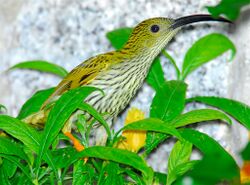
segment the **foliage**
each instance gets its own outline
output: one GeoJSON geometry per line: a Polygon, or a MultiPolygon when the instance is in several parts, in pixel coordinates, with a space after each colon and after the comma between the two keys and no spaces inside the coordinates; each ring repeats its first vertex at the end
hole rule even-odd
{"type": "Polygon", "coordinates": [[[222,14],[224,15],[231,20],[235,20],[239,17],[242,7],[246,6],[250,4],[250,0],[222,0],[218,5],[214,6],[208,6],[207,8],[210,13],[214,16],[217,17],[222,14]]]}
{"type": "Polygon", "coordinates": [[[19,63],[11,67],[10,70],[17,69],[27,69],[38,70],[42,72],[46,72],[51,73],[57,75],[61,77],[65,77],[68,73],[63,67],[57,65],[46,61],[37,60],[35,61],[27,61],[19,63]]]}
{"type": "Polygon", "coordinates": [[[51,88],[47,89],[38,91],[27,101],[25,103],[22,107],[18,115],[19,120],[20,119],[23,119],[29,116],[33,113],[35,113],[39,111],[42,105],[49,96],[54,92],[54,88],[51,88]]]}
{"type": "MultiPolygon", "coordinates": [[[[177,66],[174,60],[167,52],[163,50],[163,56],[170,60],[176,70],[177,79],[169,81],[165,80],[159,57],[155,59],[147,78],[147,83],[156,91],[151,104],[149,117],[141,120],[136,119],[116,132],[110,128],[105,119],[91,106],[82,101],[94,91],[101,91],[92,87],[82,87],[71,90],[63,94],[51,107],[44,129],[38,130],[23,122],[22,119],[40,110],[43,103],[53,91],[53,88],[40,91],[36,93],[24,104],[17,118],[6,115],[0,115],[0,128],[5,134],[0,137],[0,184],[80,184],[154,184],[182,184],[187,177],[191,179],[194,184],[213,184],[223,182],[239,184],[239,168],[231,155],[214,140],[208,136],[193,129],[179,128],[192,124],[220,120],[231,124],[230,116],[236,119],[242,124],[249,129],[249,117],[250,107],[242,103],[230,99],[215,97],[200,97],[186,98],[188,84],[184,82],[185,78],[205,63],[209,62],[227,51],[231,50],[234,56],[236,50],[232,42],[226,37],[220,34],[210,34],[199,40],[187,51],[181,71],[177,66]],[[160,173],[153,170],[145,160],[160,143],[174,137],[176,141],[168,159],[167,173],[160,173]],[[78,110],[89,113],[94,119],[90,124],[83,115],[76,117],[76,131],[74,135],[86,148],[80,152],[76,151],[60,132],[70,120],[72,115],[78,110]],[[117,148],[117,143],[124,139],[126,130],[135,134],[139,131],[147,131],[147,137],[144,149],[139,153],[117,148]],[[98,121],[105,129],[108,139],[105,146],[92,146],[90,134],[94,129],[93,124],[98,121]],[[196,101],[215,107],[220,110],[210,109],[199,109],[183,113],[187,104],[196,101]],[[202,160],[189,160],[194,147],[202,152],[202,160]],[[209,52],[204,51],[204,47],[209,48],[209,52]]],[[[68,73],[63,68],[53,65],[45,66],[48,64],[30,62],[15,65],[14,68],[30,68],[53,73],[62,77],[68,73]]],[[[121,49],[131,33],[131,27],[108,32],[107,37],[116,49],[121,49]]]]}
{"type": "Polygon", "coordinates": [[[201,66],[201,65],[214,59],[222,54],[227,51],[230,50],[232,51],[232,59],[235,54],[236,50],[232,42],[225,36],[221,34],[214,33],[206,36],[200,39],[195,43],[192,46],[187,52],[185,56],[182,68],[181,77],[181,79],[185,79],[187,76],[189,74],[196,69],[201,66]],[[204,49],[204,46],[206,46],[206,49],[204,49]]]}

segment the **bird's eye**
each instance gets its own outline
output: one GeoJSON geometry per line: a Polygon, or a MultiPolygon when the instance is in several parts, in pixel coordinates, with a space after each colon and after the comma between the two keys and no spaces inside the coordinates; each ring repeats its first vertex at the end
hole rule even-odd
{"type": "Polygon", "coordinates": [[[155,33],[159,31],[159,29],[160,29],[158,25],[152,25],[151,28],[151,32],[155,33]]]}

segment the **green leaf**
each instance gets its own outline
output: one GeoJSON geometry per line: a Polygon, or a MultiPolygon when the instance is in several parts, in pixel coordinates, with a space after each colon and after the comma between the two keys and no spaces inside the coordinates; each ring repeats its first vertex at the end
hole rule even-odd
{"type": "Polygon", "coordinates": [[[15,118],[5,115],[0,115],[0,128],[9,134],[22,142],[30,149],[37,152],[39,147],[40,138],[39,134],[35,129],[19,120],[15,118]]]}
{"type": "MultiPolygon", "coordinates": [[[[208,185],[215,184],[224,180],[229,181],[234,183],[231,184],[240,184],[239,181],[240,174],[239,173],[239,168],[237,164],[231,155],[222,147],[214,140],[205,134],[191,129],[181,129],[180,132],[183,138],[195,145],[204,155],[203,159],[199,163],[195,165],[193,170],[186,174],[200,184],[208,185]]],[[[184,177],[180,180],[183,182],[184,177]]]]}
{"type": "Polygon", "coordinates": [[[158,118],[164,121],[169,121],[180,115],[184,108],[185,102],[185,97],[187,86],[184,82],[180,81],[176,81],[172,80],[174,81],[169,81],[164,84],[156,93],[155,97],[153,99],[150,110],[150,117],[158,118]]]}
{"type": "Polygon", "coordinates": [[[190,166],[188,165],[181,166],[182,170],[178,170],[179,166],[184,164],[188,162],[192,152],[192,145],[190,142],[186,141],[177,141],[172,150],[169,157],[168,162],[168,170],[167,181],[167,185],[171,185],[178,177],[179,176],[183,175],[184,173],[190,169],[190,166]],[[183,168],[184,166],[184,170],[183,168]]]}
{"type": "Polygon", "coordinates": [[[247,145],[243,150],[242,152],[241,150],[241,155],[245,162],[246,161],[250,161],[250,143],[249,141],[247,145]]]}
{"type": "Polygon", "coordinates": [[[92,107],[88,104],[87,103],[83,103],[79,105],[78,108],[82,110],[86,111],[98,121],[105,129],[107,133],[109,140],[111,137],[111,132],[108,124],[102,116],[92,107]]]}
{"type": "Polygon", "coordinates": [[[162,85],[164,85],[165,80],[164,77],[164,73],[162,67],[160,63],[160,60],[158,56],[154,61],[150,69],[150,70],[146,79],[147,83],[157,91],[159,90],[157,89],[160,89],[162,85]]]}
{"type": "Polygon", "coordinates": [[[27,162],[29,162],[29,160],[26,154],[25,154],[21,145],[16,143],[5,137],[0,137],[0,153],[8,155],[13,155],[17,157],[19,157],[27,162]]]}
{"type": "Polygon", "coordinates": [[[29,180],[28,179],[24,173],[18,173],[13,179],[12,178],[10,183],[13,185],[13,184],[18,185],[25,185],[23,184],[28,185],[34,185],[34,183],[29,180]]]}
{"type": "MultiPolygon", "coordinates": [[[[136,185],[146,185],[145,182],[143,182],[142,178],[135,172],[133,170],[129,169],[124,169],[125,173],[127,173],[128,176],[134,181],[136,185]]],[[[155,178],[155,173],[154,176],[155,178]]]]}
{"type": "Polygon", "coordinates": [[[77,160],[79,161],[75,162],[73,169],[73,185],[81,185],[85,184],[86,185],[90,185],[94,184],[95,176],[95,171],[93,167],[89,164],[87,163],[85,164],[84,165],[82,160],[77,160]]]}
{"type": "Polygon", "coordinates": [[[221,34],[213,33],[212,33],[200,39],[192,45],[192,46],[187,52],[185,56],[183,65],[182,70],[182,78],[183,80],[193,71],[205,63],[206,63],[216,58],[221,55],[225,52],[229,50],[233,51],[232,52],[232,57],[230,58],[233,58],[236,52],[236,49],[233,43],[225,36],[221,34]]]}
{"type": "Polygon", "coordinates": [[[192,171],[190,170],[194,169],[195,165],[196,165],[201,161],[199,160],[195,160],[191,161],[188,161],[178,165],[178,166],[175,167],[175,169],[173,169],[172,174],[174,175],[175,181],[172,183],[175,184],[176,180],[178,180],[180,178],[189,171],[192,171]]]}
{"type": "Polygon", "coordinates": [[[130,35],[131,35],[133,29],[131,28],[120,28],[118,29],[117,29],[107,33],[106,36],[111,43],[112,46],[116,49],[121,49],[128,40],[130,35]]]}
{"type": "Polygon", "coordinates": [[[225,112],[241,123],[243,125],[249,130],[250,130],[250,107],[247,105],[243,103],[230,99],[223,98],[217,97],[199,97],[199,96],[187,100],[187,102],[191,102],[194,101],[203,103],[217,108],[225,112]]]}
{"type": "Polygon", "coordinates": [[[11,185],[11,183],[8,176],[8,172],[6,170],[3,165],[0,165],[0,184],[3,185],[11,185]]]}
{"type": "Polygon", "coordinates": [[[60,148],[53,151],[52,152],[53,159],[54,163],[57,168],[65,168],[71,165],[72,163],[71,157],[72,158],[75,154],[76,156],[77,151],[74,148],[70,147],[66,147],[64,148],[60,148]]]}
{"type": "Polygon", "coordinates": [[[143,155],[149,155],[158,145],[164,141],[169,137],[170,137],[169,135],[157,132],[147,132],[146,140],[145,149],[145,154],[143,155]]]}
{"type": "Polygon", "coordinates": [[[0,154],[0,157],[2,157],[8,160],[13,163],[21,169],[24,174],[25,174],[27,179],[29,179],[32,183],[32,179],[29,172],[28,168],[21,163],[19,159],[20,158],[16,158],[18,157],[2,154],[0,154]]]}
{"type": "Polygon", "coordinates": [[[105,160],[109,160],[115,162],[130,166],[142,172],[143,176],[144,176],[144,180],[146,180],[147,184],[152,184],[153,176],[153,172],[151,168],[147,166],[146,162],[139,156],[135,153],[125,150],[109,147],[97,146],[93,146],[95,147],[91,147],[87,148],[78,154],[78,157],[92,157],[101,159],[105,160]]]}
{"type": "MultiPolygon", "coordinates": [[[[37,154],[39,150],[40,143],[41,137],[39,133],[33,128],[25,123],[15,118],[5,115],[0,115],[0,129],[4,130],[5,132],[9,134],[15,138],[19,140],[25,145],[32,151],[33,151],[37,154]]],[[[55,173],[56,171],[53,161],[52,161],[50,153],[46,152],[45,155],[45,159],[53,169],[55,173]]]]}
{"type": "Polygon", "coordinates": [[[27,117],[33,113],[38,112],[40,109],[42,105],[49,96],[54,92],[54,88],[49,88],[51,89],[47,89],[36,92],[29,100],[25,102],[25,103],[22,107],[19,113],[17,118],[19,119],[23,119],[27,117]]]}
{"type": "Polygon", "coordinates": [[[173,120],[169,124],[176,128],[178,127],[182,127],[191,124],[205,121],[218,120],[222,120],[227,122],[231,124],[232,122],[230,118],[225,114],[224,113],[217,110],[209,109],[202,109],[198,110],[194,110],[181,115],[177,117],[173,120]]]}
{"type": "Polygon", "coordinates": [[[113,162],[108,162],[107,164],[106,162],[100,173],[99,178],[97,185],[118,185],[116,184],[122,185],[124,184],[123,179],[123,177],[121,173],[120,172],[120,168],[118,164],[113,162]]]}
{"type": "Polygon", "coordinates": [[[166,183],[167,175],[163,173],[158,172],[154,172],[154,176],[156,184],[157,184],[157,183],[161,185],[165,185],[166,183]]]}
{"type": "MultiPolygon", "coordinates": [[[[12,178],[16,172],[17,170],[17,165],[6,159],[1,159],[3,160],[2,167],[5,172],[5,174],[6,174],[8,178],[12,178]]],[[[19,160],[20,162],[20,159],[19,160]]]]}
{"type": "Polygon", "coordinates": [[[125,126],[120,130],[140,130],[153,131],[152,133],[152,137],[150,136],[149,138],[155,139],[153,140],[147,141],[148,137],[146,140],[145,148],[146,152],[146,154],[149,154],[158,143],[160,141],[162,141],[169,137],[167,134],[169,134],[175,136],[180,139],[182,139],[179,134],[177,130],[173,127],[169,125],[169,123],[163,121],[155,118],[150,118],[142,120],[130,124],[125,126]],[[153,133],[156,132],[158,133],[153,133]],[[158,135],[153,135],[156,134],[158,135]]]}
{"type": "Polygon", "coordinates": [[[148,182],[152,181],[153,176],[153,172],[151,168],[147,166],[144,160],[136,154],[135,153],[124,150],[109,147],[95,146],[94,147],[90,147],[75,155],[71,157],[72,162],[73,162],[80,158],[87,157],[92,157],[112,161],[131,166],[136,169],[142,172],[148,182]]]}
{"type": "Polygon", "coordinates": [[[149,118],[147,119],[146,119],[131,123],[123,127],[120,131],[123,130],[136,130],[151,131],[158,132],[166,134],[169,134],[175,136],[179,139],[182,139],[177,130],[166,122],[164,122],[161,120],[154,118],[149,118]]]}
{"type": "Polygon", "coordinates": [[[250,0],[222,0],[218,5],[214,6],[208,6],[206,7],[211,14],[215,17],[217,17],[222,14],[224,15],[231,20],[235,20],[239,17],[240,13],[242,7],[250,4],[250,0]]]}
{"type": "Polygon", "coordinates": [[[65,76],[69,73],[62,67],[57,65],[46,61],[37,60],[35,61],[27,61],[19,63],[11,67],[9,70],[18,69],[25,69],[38,70],[38,71],[51,73],[57,75],[61,77],[67,77],[65,76]]]}
{"type": "MultiPolygon", "coordinates": [[[[177,116],[183,111],[185,103],[185,97],[187,86],[184,82],[180,81],[169,81],[164,83],[162,87],[157,90],[152,102],[150,112],[150,117],[153,117],[161,119],[167,121],[174,119],[177,116]]],[[[145,150],[146,154],[149,154],[156,146],[167,138],[167,134],[150,132],[147,135],[145,150]]]]}
{"type": "Polygon", "coordinates": [[[55,104],[51,110],[48,117],[43,133],[41,143],[38,154],[37,161],[36,171],[38,172],[42,157],[48,150],[50,146],[70,116],[79,106],[82,102],[88,95],[94,91],[98,90],[97,89],[93,87],[80,87],[71,90],[63,94],[55,104]]]}

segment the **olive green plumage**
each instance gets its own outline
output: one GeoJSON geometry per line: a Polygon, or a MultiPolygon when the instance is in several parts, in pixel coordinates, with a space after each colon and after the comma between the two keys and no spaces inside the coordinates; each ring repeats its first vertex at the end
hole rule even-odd
{"type": "MultiPolygon", "coordinates": [[[[49,97],[42,107],[41,113],[38,113],[25,119],[25,121],[36,125],[41,119],[44,123],[47,114],[43,110],[44,107],[53,100],[59,97],[63,93],[71,89],[81,86],[93,86],[103,90],[105,95],[104,96],[96,92],[87,97],[86,102],[93,106],[99,113],[108,113],[107,120],[116,117],[129,103],[143,83],[149,71],[151,64],[155,58],[177,32],[181,26],[195,22],[204,21],[221,21],[228,22],[226,19],[220,18],[215,19],[208,15],[195,15],[180,18],[175,20],[161,17],[149,19],[142,22],[135,27],[128,41],[121,50],[98,55],[87,60],[72,70],[59,84],[56,88],[54,93],[49,97]]],[[[64,131],[70,130],[71,126],[68,125],[64,131]]]]}
{"type": "Polygon", "coordinates": [[[81,86],[93,86],[103,90],[105,95],[104,96],[97,92],[89,96],[86,100],[86,102],[93,106],[99,113],[108,113],[112,117],[116,116],[121,111],[125,108],[140,87],[142,86],[143,82],[147,75],[150,67],[154,59],[160,52],[177,31],[170,30],[171,20],[164,18],[155,18],[144,21],[137,26],[136,26],[125,46],[120,50],[98,55],[87,60],[74,69],[60,82],[55,91],[45,103],[43,107],[53,99],[68,90],[81,86]],[[156,32],[152,32],[151,27],[156,24],[160,29],[156,32]]]}

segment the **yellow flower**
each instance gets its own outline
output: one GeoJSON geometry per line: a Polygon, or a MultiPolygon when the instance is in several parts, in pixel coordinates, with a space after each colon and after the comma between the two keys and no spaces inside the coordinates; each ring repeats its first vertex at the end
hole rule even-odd
{"type": "MultiPolygon", "coordinates": [[[[129,130],[125,130],[127,131],[123,131],[122,135],[124,138],[124,139],[118,142],[117,147],[121,149],[125,149],[134,152],[138,152],[140,148],[144,146],[145,145],[146,135],[146,131],[141,131],[129,130]]],[[[128,112],[125,121],[125,125],[141,120],[145,118],[145,113],[136,108],[131,108],[128,112]]]]}
{"type": "Polygon", "coordinates": [[[244,161],[244,163],[243,167],[242,167],[240,172],[241,182],[242,184],[246,183],[250,183],[250,161],[244,161]]]}

